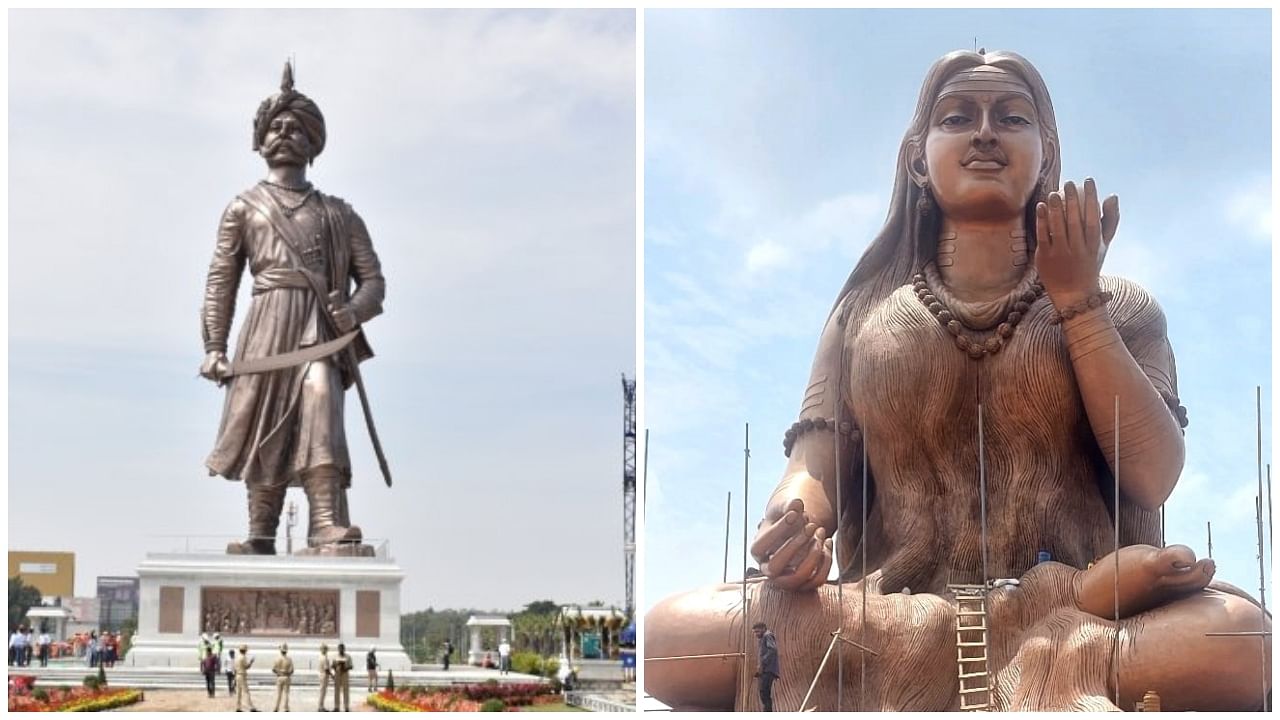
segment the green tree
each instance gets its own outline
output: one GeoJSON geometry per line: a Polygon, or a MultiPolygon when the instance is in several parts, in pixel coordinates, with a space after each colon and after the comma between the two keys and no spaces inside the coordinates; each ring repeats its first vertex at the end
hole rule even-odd
{"type": "Polygon", "coordinates": [[[560,605],[553,600],[539,600],[527,604],[522,614],[557,615],[560,610],[560,605]]]}
{"type": "Polygon", "coordinates": [[[31,607],[39,605],[42,600],[42,595],[38,589],[23,582],[19,576],[9,577],[9,627],[11,631],[21,625],[31,607]]]}

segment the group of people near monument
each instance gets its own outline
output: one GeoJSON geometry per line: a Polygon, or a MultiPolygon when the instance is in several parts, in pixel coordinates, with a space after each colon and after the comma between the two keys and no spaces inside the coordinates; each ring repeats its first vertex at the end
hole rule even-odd
{"type": "Polygon", "coordinates": [[[65,641],[54,641],[49,633],[43,631],[37,635],[30,626],[21,626],[11,632],[9,640],[8,661],[9,666],[29,667],[33,660],[38,661],[40,667],[46,667],[51,658],[68,657],[83,658],[91,668],[101,664],[105,667],[113,667],[116,662],[121,659],[123,640],[120,633],[92,631],[88,633],[77,633],[65,641]]]}
{"type": "Polygon", "coordinates": [[[38,656],[42,667],[47,665],[49,654],[49,648],[51,641],[48,634],[42,632],[39,636],[35,636],[31,627],[23,626],[11,632],[8,651],[8,665],[21,667],[30,666],[33,656],[38,656]]]}
{"type": "MultiPolygon", "coordinates": [[[[336,655],[330,656],[328,645],[321,643],[318,671],[320,678],[318,712],[328,712],[325,703],[331,682],[333,687],[333,711],[350,711],[350,675],[355,665],[353,657],[346,652],[345,644],[339,642],[336,655]]],[[[236,711],[257,711],[251,695],[248,674],[257,658],[251,657],[248,644],[241,644],[238,649],[231,648],[225,666],[229,694],[236,696],[236,711]]],[[[276,690],[274,711],[290,711],[289,698],[295,667],[286,642],[279,645],[279,654],[272,667],[276,690]]],[[[205,678],[208,697],[215,698],[216,680],[224,665],[221,655],[222,638],[216,633],[212,638],[203,634],[199,647],[201,672],[205,678]]],[[[369,651],[366,660],[369,676],[369,692],[376,691],[378,663],[376,657],[376,647],[369,651]]]]}

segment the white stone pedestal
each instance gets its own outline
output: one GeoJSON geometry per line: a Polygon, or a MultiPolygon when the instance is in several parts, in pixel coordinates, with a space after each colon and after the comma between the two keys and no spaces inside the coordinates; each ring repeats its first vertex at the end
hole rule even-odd
{"type": "Polygon", "coordinates": [[[318,668],[320,643],[328,644],[330,658],[335,657],[340,641],[353,658],[353,676],[363,678],[366,652],[376,646],[381,672],[409,670],[412,664],[400,644],[400,588],[404,572],[388,557],[262,556],[201,553],[152,553],[139,565],[140,591],[139,626],[124,664],[139,667],[197,667],[200,633],[222,631],[224,650],[247,644],[256,668],[269,667],[277,656],[280,643],[287,642],[297,670],[318,668]],[[208,613],[217,598],[241,598],[242,607],[259,606],[263,609],[249,611],[248,628],[233,619],[227,632],[220,620],[210,629],[208,613]],[[305,598],[310,607],[330,608],[324,621],[297,622],[297,627],[289,627],[279,609],[288,599],[305,598]]]}

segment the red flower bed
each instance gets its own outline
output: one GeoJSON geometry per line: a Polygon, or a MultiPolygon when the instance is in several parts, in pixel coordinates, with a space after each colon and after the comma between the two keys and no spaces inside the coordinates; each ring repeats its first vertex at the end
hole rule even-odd
{"type": "Polygon", "coordinates": [[[533,704],[538,696],[547,694],[551,692],[550,685],[535,683],[487,684],[471,684],[451,687],[450,691],[459,693],[468,699],[479,702],[494,698],[499,699],[508,705],[528,705],[533,704]]]}
{"type": "Polygon", "coordinates": [[[36,676],[30,675],[14,675],[9,677],[9,696],[29,694],[36,680],[36,676]]]}
{"type": "Polygon", "coordinates": [[[413,692],[409,690],[383,690],[366,698],[369,704],[382,711],[437,712],[479,712],[480,703],[465,699],[456,694],[445,692],[413,692]]]}
{"type": "Polygon", "coordinates": [[[384,690],[369,696],[367,702],[378,710],[389,711],[458,712],[478,712],[485,700],[497,699],[503,701],[509,710],[524,706],[557,702],[549,685],[535,683],[501,684],[485,683],[435,688],[411,687],[394,690],[384,690]]]}
{"type": "Polygon", "coordinates": [[[52,688],[43,693],[9,693],[8,712],[89,711],[105,710],[130,704],[142,699],[142,691],[135,689],[119,689],[105,688],[94,690],[84,687],[74,688],[52,688]],[[43,695],[40,700],[35,695],[43,695]]]}

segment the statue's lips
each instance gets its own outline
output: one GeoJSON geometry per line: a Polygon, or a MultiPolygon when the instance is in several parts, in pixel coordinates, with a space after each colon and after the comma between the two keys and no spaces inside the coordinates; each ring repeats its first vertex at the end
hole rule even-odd
{"type": "Polygon", "coordinates": [[[994,171],[1003,169],[1005,164],[995,160],[973,160],[963,164],[965,168],[971,170],[979,170],[994,171]]]}

